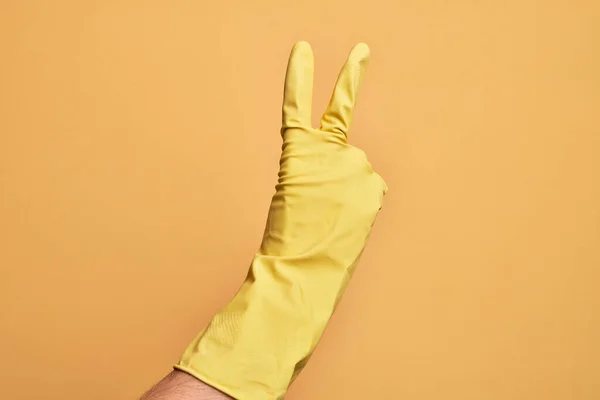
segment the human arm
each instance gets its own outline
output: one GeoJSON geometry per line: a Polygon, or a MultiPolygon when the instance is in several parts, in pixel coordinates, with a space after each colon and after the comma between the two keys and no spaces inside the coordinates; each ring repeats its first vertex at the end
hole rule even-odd
{"type": "Polygon", "coordinates": [[[232,398],[208,385],[194,377],[184,372],[178,370],[174,370],[166,376],[147,392],[142,396],[140,400],[231,400],[232,398]]]}

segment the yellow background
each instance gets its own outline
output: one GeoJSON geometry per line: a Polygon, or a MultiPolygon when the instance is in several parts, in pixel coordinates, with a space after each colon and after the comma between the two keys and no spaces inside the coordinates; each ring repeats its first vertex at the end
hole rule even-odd
{"type": "Polygon", "coordinates": [[[196,332],[237,291],[260,239],[278,168],[281,95],[287,57],[295,40],[309,40],[316,54],[315,121],[323,110],[343,61],[354,42],[366,41],[373,53],[359,100],[351,142],[364,149],[390,188],[363,260],[316,354],[291,391],[288,399],[584,400],[600,398],[600,30],[600,4],[596,1],[417,1],[63,1],[2,1],[0,8],[0,399],[133,399],[167,372],[196,332]]]}

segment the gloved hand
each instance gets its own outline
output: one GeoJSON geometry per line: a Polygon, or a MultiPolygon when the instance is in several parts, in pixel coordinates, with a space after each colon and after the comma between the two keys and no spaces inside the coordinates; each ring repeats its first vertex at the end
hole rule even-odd
{"type": "Polygon", "coordinates": [[[359,260],[387,189],[384,181],[372,168],[363,152],[347,143],[348,130],[351,124],[358,90],[369,59],[369,48],[363,43],[354,47],[341,71],[332,97],[318,129],[311,128],[311,107],[313,80],[313,55],[309,43],[299,42],[292,48],[285,81],[282,129],[283,142],[278,184],[270,207],[263,241],[251,264],[247,278],[234,298],[191,343],[175,368],[183,370],[238,400],[269,400],[282,399],[289,386],[304,366],[315,348],[359,260]]]}

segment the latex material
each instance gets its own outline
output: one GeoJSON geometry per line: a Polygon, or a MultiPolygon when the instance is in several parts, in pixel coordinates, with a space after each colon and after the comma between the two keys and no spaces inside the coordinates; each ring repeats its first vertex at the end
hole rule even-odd
{"type": "Polygon", "coordinates": [[[330,102],[321,120],[321,128],[311,128],[311,107],[313,80],[313,54],[308,42],[299,42],[292,49],[286,74],[281,135],[283,142],[278,184],[270,207],[262,244],[251,264],[247,278],[234,298],[191,343],[176,366],[229,395],[239,400],[261,400],[282,399],[291,383],[306,363],[316,346],[359,260],[387,189],[383,179],[374,172],[363,152],[347,143],[347,134],[351,123],[358,90],[369,60],[369,48],[363,43],[354,47],[341,71],[330,102]]]}

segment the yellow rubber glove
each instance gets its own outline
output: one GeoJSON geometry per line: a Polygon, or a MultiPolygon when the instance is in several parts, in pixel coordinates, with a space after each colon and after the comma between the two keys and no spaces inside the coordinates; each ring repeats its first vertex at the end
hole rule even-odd
{"type": "Polygon", "coordinates": [[[191,343],[175,368],[185,371],[238,400],[270,400],[281,399],[314,350],[359,260],[387,189],[384,181],[372,168],[363,152],[347,143],[347,133],[351,123],[358,89],[368,63],[369,48],[361,43],[354,47],[341,71],[330,102],[318,129],[311,128],[311,107],[313,80],[313,55],[309,43],[299,42],[292,48],[285,81],[282,134],[283,142],[278,184],[270,207],[263,241],[251,264],[247,278],[234,298],[191,343]]]}

